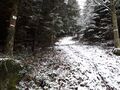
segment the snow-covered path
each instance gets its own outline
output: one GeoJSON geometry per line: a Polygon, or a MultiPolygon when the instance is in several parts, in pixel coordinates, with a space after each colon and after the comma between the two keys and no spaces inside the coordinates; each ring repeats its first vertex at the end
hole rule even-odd
{"type": "Polygon", "coordinates": [[[67,61],[68,62],[72,64],[70,64],[74,72],[73,72],[75,76],[80,76],[82,79],[82,83],[81,81],[79,86],[78,84],[78,90],[120,90],[120,57],[116,56],[109,52],[109,50],[106,50],[101,47],[97,46],[91,46],[79,44],[76,43],[79,43],[74,41],[73,42],[72,37],[66,37],[60,40],[60,41],[56,43],[59,46],[55,48],[57,48],[61,49],[64,53],[63,57],[65,57],[67,61]]]}
{"type": "Polygon", "coordinates": [[[19,83],[20,89],[21,90],[120,90],[120,57],[112,54],[110,49],[105,49],[99,46],[93,46],[85,45],[81,44],[77,41],[72,40],[72,37],[64,37],[58,41],[54,47],[47,48],[44,50],[42,50],[37,53],[35,58],[28,57],[26,60],[24,60],[28,66],[30,70],[31,71],[27,71],[26,75],[24,76],[22,81],[19,83]]]}

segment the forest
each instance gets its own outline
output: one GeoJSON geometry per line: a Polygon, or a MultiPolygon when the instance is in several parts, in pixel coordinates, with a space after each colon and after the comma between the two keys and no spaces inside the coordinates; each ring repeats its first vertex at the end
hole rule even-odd
{"type": "Polygon", "coordinates": [[[1,0],[0,3],[0,90],[120,90],[120,0],[1,0]]]}

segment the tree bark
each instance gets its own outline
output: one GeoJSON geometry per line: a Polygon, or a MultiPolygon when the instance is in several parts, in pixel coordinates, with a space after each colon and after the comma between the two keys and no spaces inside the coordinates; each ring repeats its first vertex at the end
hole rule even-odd
{"type": "Polygon", "coordinates": [[[14,4],[13,5],[12,10],[10,18],[10,24],[8,28],[8,32],[7,30],[8,34],[6,40],[5,53],[6,55],[11,56],[13,55],[14,39],[15,35],[15,28],[16,30],[15,26],[16,27],[17,13],[18,8],[17,7],[18,4],[16,3],[14,4]]]}
{"type": "Polygon", "coordinates": [[[118,25],[116,12],[115,3],[114,4],[115,0],[110,0],[111,5],[111,9],[112,19],[113,26],[114,40],[114,44],[116,48],[120,48],[120,43],[119,34],[118,25]]]}

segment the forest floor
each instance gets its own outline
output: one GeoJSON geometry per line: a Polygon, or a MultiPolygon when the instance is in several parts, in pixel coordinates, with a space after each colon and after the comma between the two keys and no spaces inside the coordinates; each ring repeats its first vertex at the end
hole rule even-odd
{"type": "Polygon", "coordinates": [[[84,45],[81,43],[80,43],[77,41],[72,40],[72,37],[63,37],[65,38],[61,38],[57,43],[56,42],[54,47],[51,47],[43,50],[39,50],[41,51],[35,55],[37,56],[33,58],[28,57],[25,62],[26,62],[27,65],[29,65],[29,69],[30,69],[28,73],[26,73],[23,79],[19,84],[19,86],[20,90],[120,90],[120,57],[113,54],[111,53],[112,49],[106,49],[100,46],[96,46],[84,45]]]}

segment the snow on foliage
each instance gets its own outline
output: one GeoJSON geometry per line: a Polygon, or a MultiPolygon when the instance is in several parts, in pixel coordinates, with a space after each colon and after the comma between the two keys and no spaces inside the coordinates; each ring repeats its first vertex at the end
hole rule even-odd
{"type": "Polygon", "coordinates": [[[112,28],[111,16],[109,11],[107,7],[106,7],[102,4],[101,3],[107,4],[109,3],[105,1],[104,3],[102,0],[99,1],[99,2],[95,0],[86,0],[86,4],[83,11],[83,15],[81,17],[82,22],[81,23],[82,29],[80,30],[80,34],[83,34],[82,38],[81,36],[80,39],[91,42],[101,42],[99,41],[103,42],[101,41],[111,40],[113,39],[112,28]]]}

